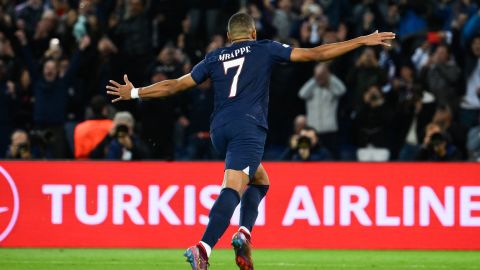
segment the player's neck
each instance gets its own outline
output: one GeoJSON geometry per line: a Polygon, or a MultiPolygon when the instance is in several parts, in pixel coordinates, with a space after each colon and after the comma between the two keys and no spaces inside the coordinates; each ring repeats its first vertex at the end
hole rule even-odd
{"type": "Polygon", "coordinates": [[[254,39],[250,37],[241,37],[233,39],[232,39],[230,43],[232,44],[248,41],[254,41],[254,39]]]}

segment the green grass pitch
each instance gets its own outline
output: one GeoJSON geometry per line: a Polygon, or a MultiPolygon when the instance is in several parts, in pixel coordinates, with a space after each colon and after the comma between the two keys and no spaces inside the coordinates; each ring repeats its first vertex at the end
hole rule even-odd
{"type": "MultiPolygon", "coordinates": [[[[381,270],[398,270],[402,269],[417,270],[445,270],[480,269],[480,252],[440,251],[341,251],[319,250],[254,250],[255,270],[283,270],[310,269],[335,270],[339,269],[358,270],[368,269],[381,270]]],[[[39,270],[50,270],[54,269],[71,270],[83,269],[94,270],[151,270],[175,270],[190,269],[182,256],[183,250],[165,249],[20,249],[0,248],[0,270],[22,270],[26,269],[39,270]]],[[[234,263],[232,250],[215,250],[211,257],[211,270],[233,270],[238,269],[234,263]]]]}

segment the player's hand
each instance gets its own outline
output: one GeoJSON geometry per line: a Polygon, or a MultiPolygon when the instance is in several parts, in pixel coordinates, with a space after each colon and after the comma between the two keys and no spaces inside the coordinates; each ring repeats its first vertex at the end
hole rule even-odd
{"type": "Polygon", "coordinates": [[[114,96],[118,97],[114,99],[113,98],[112,103],[114,103],[123,100],[130,100],[131,98],[131,91],[134,87],[132,83],[128,80],[128,77],[125,73],[124,77],[124,81],[125,83],[126,84],[122,85],[113,80],[108,81],[111,84],[106,86],[107,92],[107,94],[114,96]]]}
{"type": "Polygon", "coordinates": [[[372,46],[381,45],[389,47],[392,45],[386,41],[395,39],[396,34],[392,32],[380,32],[379,34],[378,30],[373,33],[369,35],[363,36],[363,41],[364,45],[368,46],[372,46]]]}

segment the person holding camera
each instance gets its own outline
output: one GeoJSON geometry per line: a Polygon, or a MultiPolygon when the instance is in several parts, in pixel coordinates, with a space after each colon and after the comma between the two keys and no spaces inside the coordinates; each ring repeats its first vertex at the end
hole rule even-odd
{"type": "Polygon", "coordinates": [[[34,158],[31,152],[30,142],[28,134],[23,130],[17,130],[12,133],[11,138],[11,143],[7,151],[6,158],[9,159],[21,159],[25,160],[34,158]]]}
{"type": "Polygon", "coordinates": [[[128,112],[125,111],[116,113],[113,121],[114,123],[114,127],[112,131],[112,135],[108,144],[106,148],[106,159],[115,160],[140,160],[148,158],[148,151],[146,147],[143,143],[134,133],[134,128],[135,122],[133,116],[128,112]]]}
{"type": "Polygon", "coordinates": [[[287,152],[283,154],[283,159],[287,160],[300,161],[322,161],[333,160],[331,153],[325,148],[321,144],[314,128],[307,126],[301,129],[298,134],[291,135],[289,148],[287,152]]]}
{"type": "Polygon", "coordinates": [[[422,147],[417,157],[417,161],[456,161],[461,160],[461,154],[453,144],[449,143],[447,137],[441,132],[441,128],[438,124],[432,123],[426,127],[426,133],[422,147]]]}

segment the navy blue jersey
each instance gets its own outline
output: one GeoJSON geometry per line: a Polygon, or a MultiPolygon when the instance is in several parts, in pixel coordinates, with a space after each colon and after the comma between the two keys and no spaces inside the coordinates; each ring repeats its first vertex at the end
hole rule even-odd
{"type": "Polygon", "coordinates": [[[208,78],[212,80],[215,93],[214,98],[214,110],[211,117],[211,130],[230,122],[241,120],[253,121],[257,125],[268,128],[267,123],[268,105],[269,97],[268,93],[271,73],[271,68],[274,63],[289,62],[292,48],[286,45],[270,40],[263,40],[261,41],[248,41],[235,43],[228,47],[221,48],[208,53],[205,58],[194,67],[191,73],[193,79],[198,85],[208,78]]]}

